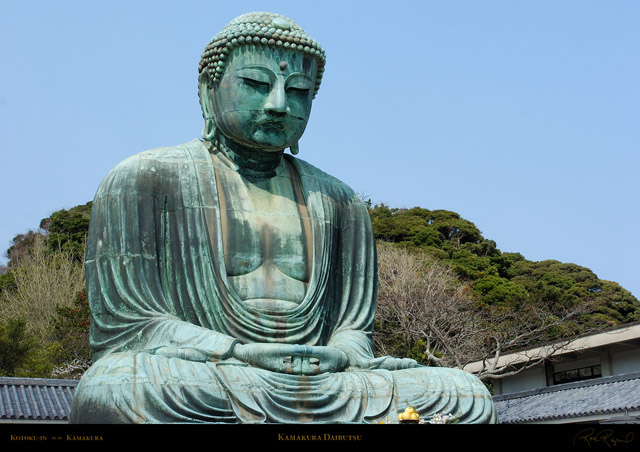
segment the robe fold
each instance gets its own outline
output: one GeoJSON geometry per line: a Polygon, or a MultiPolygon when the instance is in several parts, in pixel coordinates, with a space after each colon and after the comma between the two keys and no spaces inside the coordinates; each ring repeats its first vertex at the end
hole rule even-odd
{"type": "Polygon", "coordinates": [[[393,358],[374,358],[372,338],[377,282],[377,265],[374,238],[367,210],[356,194],[341,182],[301,160],[286,156],[298,176],[312,227],[311,277],[305,298],[294,310],[270,311],[249,306],[236,295],[227,278],[222,243],[222,226],[214,163],[219,156],[196,139],[183,145],[142,152],[124,161],[108,174],[96,193],[92,212],[85,265],[91,314],[91,344],[95,361],[77,387],[70,417],[70,423],[135,423],[203,422],[286,423],[311,422],[353,423],[376,422],[393,418],[408,402],[427,417],[436,413],[459,413],[462,422],[495,422],[495,410],[490,396],[480,381],[460,370],[423,367],[393,371],[393,358]],[[356,362],[368,362],[366,368],[349,367],[346,371],[310,376],[287,375],[249,366],[231,357],[231,349],[237,343],[280,343],[330,346],[343,351],[356,362]]]}

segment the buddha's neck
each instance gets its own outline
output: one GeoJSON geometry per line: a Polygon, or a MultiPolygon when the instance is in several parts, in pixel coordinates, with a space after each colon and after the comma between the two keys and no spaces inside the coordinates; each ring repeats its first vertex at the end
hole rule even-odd
{"type": "Polygon", "coordinates": [[[227,156],[238,168],[238,170],[241,174],[257,178],[270,178],[276,176],[283,163],[283,158],[284,150],[280,151],[265,151],[246,147],[234,142],[221,134],[218,142],[216,143],[219,150],[227,156]]]}

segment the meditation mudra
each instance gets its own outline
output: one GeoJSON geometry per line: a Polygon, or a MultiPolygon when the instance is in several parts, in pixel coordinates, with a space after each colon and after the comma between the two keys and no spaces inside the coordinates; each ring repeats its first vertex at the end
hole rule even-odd
{"type": "Polygon", "coordinates": [[[150,150],[126,159],[110,172],[99,187],[93,205],[85,265],[91,312],[91,344],[95,361],[77,386],[70,418],[71,423],[372,423],[394,419],[409,404],[426,420],[438,413],[458,414],[464,423],[492,423],[497,419],[489,392],[477,378],[460,370],[419,366],[414,360],[374,355],[372,341],[377,285],[376,248],[367,209],[349,187],[302,160],[285,153],[286,148],[296,155],[324,71],[325,55],[320,45],[289,19],[272,13],[250,13],[235,19],[208,43],[199,65],[199,96],[204,118],[203,139],[177,146],[150,150]]]}

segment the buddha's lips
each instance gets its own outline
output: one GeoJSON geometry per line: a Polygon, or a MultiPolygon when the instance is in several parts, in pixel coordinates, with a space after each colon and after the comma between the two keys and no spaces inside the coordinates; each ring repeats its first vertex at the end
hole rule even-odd
{"type": "Polygon", "coordinates": [[[271,120],[267,120],[259,121],[258,124],[261,127],[269,129],[283,130],[285,127],[283,122],[271,120]]]}

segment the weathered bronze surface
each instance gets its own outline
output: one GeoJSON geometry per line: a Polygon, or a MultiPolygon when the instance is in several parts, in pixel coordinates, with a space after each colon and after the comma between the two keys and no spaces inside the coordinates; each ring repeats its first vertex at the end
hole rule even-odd
{"type": "Polygon", "coordinates": [[[268,13],[251,13],[233,20],[206,48],[200,66],[199,95],[205,121],[203,138],[179,146],[150,150],[126,159],[108,174],[95,196],[86,259],[86,274],[92,314],[91,341],[95,361],[78,386],[71,413],[72,423],[304,423],[368,423],[393,419],[409,404],[425,419],[437,413],[459,414],[460,422],[487,423],[497,420],[491,398],[481,381],[461,370],[421,367],[414,360],[374,356],[371,338],[376,299],[377,275],[375,243],[367,210],[356,194],[346,185],[302,160],[284,153],[288,147],[296,154],[324,71],[325,57],[321,47],[288,18],[268,13]]]}

